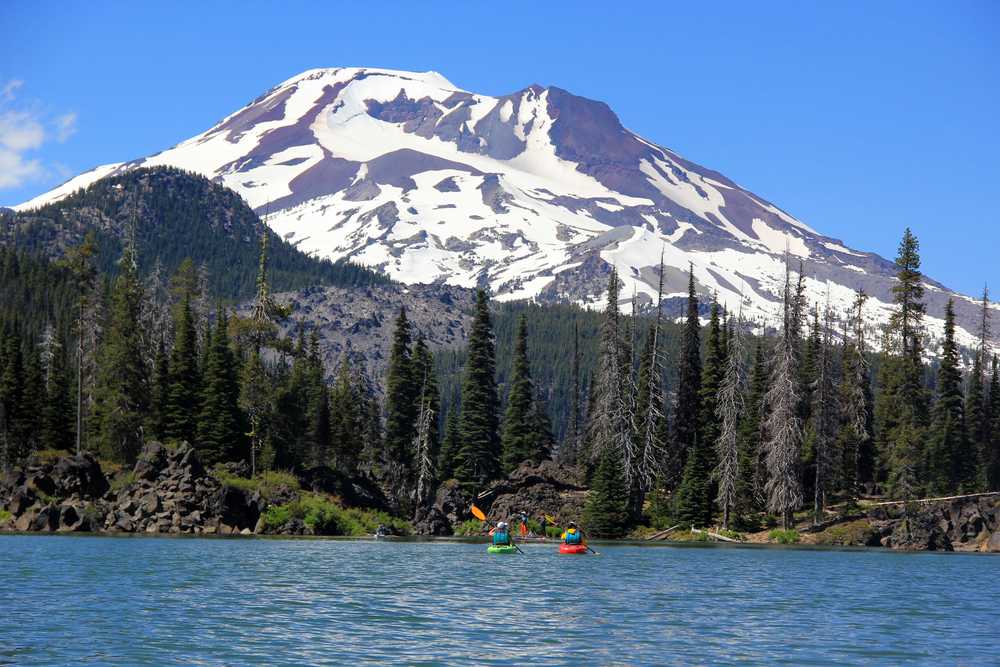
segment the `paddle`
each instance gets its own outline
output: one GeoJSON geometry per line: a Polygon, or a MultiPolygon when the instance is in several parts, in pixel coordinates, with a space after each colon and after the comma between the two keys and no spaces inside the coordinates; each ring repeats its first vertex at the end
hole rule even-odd
{"type": "MultiPolygon", "coordinates": [[[[487,519],[485,513],[479,508],[473,504],[471,507],[471,513],[479,520],[486,523],[492,527],[495,527],[495,524],[487,519]]],[[[524,555],[524,552],[511,539],[511,543],[518,552],[524,555]]]]}

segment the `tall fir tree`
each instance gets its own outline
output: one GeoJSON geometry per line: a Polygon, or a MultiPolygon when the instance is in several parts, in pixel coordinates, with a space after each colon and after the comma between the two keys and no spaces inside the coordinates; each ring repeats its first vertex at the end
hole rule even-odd
{"type": "Polygon", "coordinates": [[[537,412],[534,400],[535,391],[528,360],[527,323],[526,317],[522,314],[519,320],[515,342],[514,355],[501,440],[502,457],[501,461],[503,472],[510,473],[523,461],[540,462],[545,455],[537,423],[537,412]]]}
{"type": "Polygon", "coordinates": [[[439,474],[442,480],[446,480],[454,478],[458,466],[461,441],[459,431],[459,412],[454,406],[449,410],[445,423],[445,431],[439,456],[438,467],[439,474]]]}
{"type": "Polygon", "coordinates": [[[929,493],[944,493],[960,487],[969,481],[970,475],[965,425],[959,351],[955,339],[955,317],[953,301],[949,299],[946,308],[943,346],[937,380],[937,394],[924,474],[924,480],[929,493]]]}
{"type": "Polygon", "coordinates": [[[897,280],[892,289],[897,308],[891,317],[884,348],[889,352],[880,367],[878,385],[880,390],[875,402],[875,427],[877,452],[884,468],[883,474],[890,494],[897,498],[909,499],[919,490],[919,465],[924,456],[922,443],[925,439],[927,402],[922,383],[923,374],[921,329],[923,316],[925,312],[923,279],[920,270],[919,243],[910,230],[906,229],[896,258],[897,280]]]}
{"type": "Polygon", "coordinates": [[[500,440],[498,432],[499,422],[499,404],[495,376],[495,345],[488,299],[485,291],[481,289],[477,291],[474,318],[469,337],[467,358],[463,374],[460,423],[461,449],[461,463],[457,473],[458,478],[467,484],[480,487],[500,476],[500,440]]]}
{"type": "Polygon", "coordinates": [[[873,459],[871,435],[872,421],[872,400],[870,372],[866,346],[863,313],[867,295],[859,290],[853,303],[849,320],[850,333],[845,335],[842,350],[842,374],[838,395],[839,421],[838,448],[842,456],[840,476],[844,487],[853,501],[861,496],[861,484],[873,481],[873,459]]]}
{"type": "Polygon", "coordinates": [[[314,328],[310,334],[307,361],[306,420],[307,449],[305,463],[311,467],[327,465],[330,459],[331,423],[329,392],[329,388],[326,382],[324,365],[320,354],[318,336],[314,328]]]}
{"type": "Polygon", "coordinates": [[[768,413],[764,425],[766,439],[764,443],[767,478],[765,486],[766,506],[769,511],[781,517],[782,528],[791,529],[793,512],[801,506],[803,498],[798,469],[801,455],[802,429],[799,414],[800,405],[797,339],[799,311],[794,303],[796,297],[791,294],[790,281],[786,276],[784,295],[784,320],[781,336],[775,348],[769,388],[765,397],[768,413]]]}
{"type": "Polygon", "coordinates": [[[813,354],[813,367],[810,388],[811,392],[809,418],[806,437],[807,447],[812,452],[812,481],[814,526],[823,522],[828,494],[835,490],[836,472],[842,459],[836,450],[836,443],[838,420],[837,389],[834,360],[832,321],[832,314],[828,296],[821,326],[816,317],[819,343],[813,354]]]}
{"type": "Polygon", "coordinates": [[[43,356],[45,376],[45,400],[41,410],[42,425],[41,440],[41,448],[69,451],[73,448],[73,432],[74,409],[71,401],[68,370],[66,360],[66,343],[51,326],[47,331],[46,337],[47,341],[43,356]]]}
{"type": "Polygon", "coordinates": [[[175,342],[170,357],[168,374],[170,378],[166,396],[167,402],[164,418],[165,437],[171,440],[194,442],[197,425],[197,419],[200,391],[200,381],[198,364],[197,333],[191,309],[191,294],[185,293],[182,298],[175,324],[175,342]]]}
{"type": "Polygon", "coordinates": [[[726,361],[715,407],[716,418],[719,425],[718,435],[715,441],[716,463],[714,475],[717,485],[716,501],[723,512],[723,528],[729,529],[732,511],[741,509],[739,484],[741,478],[739,436],[740,421],[745,410],[745,384],[744,353],[742,337],[743,322],[741,313],[731,333],[727,338],[726,361]]]}
{"type": "Polygon", "coordinates": [[[1000,491],[1000,364],[995,354],[992,359],[992,368],[989,397],[989,408],[990,432],[988,448],[985,457],[985,469],[986,489],[993,491],[1000,491]]]}
{"type": "Polygon", "coordinates": [[[965,414],[967,429],[966,439],[971,458],[968,485],[970,489],[986,490],[986,463],[991,433],[991,424],[989,398],[989,366],[990,362],[989,339],[991,333],[989,291],[985,286],[982,296],[978,343],[971,371],[968,377],[965,405],[965,414]]]}
{"type": "Polygon", "coordinates": [[[139,317],[143,299],[143,285],[139,278],[133,225],[120,264],[120,272],[114,281],[107,331],[99,355],[95,399],[95,423],[100,451],[105,458],[124,464],[134,463],[142,446],[144,437],[143,430],[149,407],[149,381],[139,317]]]}
{"type": "Polygon", "coordinates": [[[699,443],[699,429],[701,413],[701,354],[699,310],[692,265],[689,270],[687,310],[678,364],[678,376],[676,402],[673,417],[673,451],[666,471],[668,480],[676,480],[686,460],[689,451],[699,443]]]}
{"type": "Polygon", "coordinates": [[[623,464],[620,450],[613,447],[605,447],[601,451],[596,469],[594,473],[583,512],[583,524],[586,531],[595,537],[610,538],[618,538],[625,535],[629,527],[628,492],[623,473],[623,464]]]}
{"type": "Polygon", "coordinates": [[[330,393],[330,406],[332,459],[328,464],[349,475],[355,475],[361,467],[361,455],[364,448],[364,427],[365,423],[364,400],[359,383],[353,375],[346,357],[342,358],[337,368],[335,381],[330,393]]]}
{"type": "Polygon", "coordinates": [[[228,335],[228,318],[225,310],[220,307],[217,314],[215,326],[210,339],[206,341],[208,351],[203,374],[203,381],[196,429],[198,450],[207,465],[221,462],[246,460],[249,454],[242,417],[239,407],[239,386],[235,360],[228,335]]]}
{"type": "Polygon", "coordinates": [[[395,324],[387,369],[385,409],[386,415],[384,448],[385,447],[386,466],[399,466],[398,475],[405,476],[410,471],[413,461],[411,447],[415,431],[415,422],[419,387],[414,379],[414,365],[412,357],[412,330],[404,308],[400,308],[395,324]]]}

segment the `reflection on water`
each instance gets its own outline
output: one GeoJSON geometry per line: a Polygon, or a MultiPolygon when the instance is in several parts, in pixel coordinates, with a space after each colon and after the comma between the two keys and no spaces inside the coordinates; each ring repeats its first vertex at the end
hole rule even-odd
{"type": "Polygon", "coordinates": [[[601,556],[558,556],[553,545],[527,544],[525,556],[492,556],[482,544],[454,543],[0,536],[0,664],[348,664],[362,661],[411,664],[576,664],[580,663],[713,664],[998,664],[996,640],[1000,633],[1000,558],[991,556],[776,549],[600,547],[601,556]]]}

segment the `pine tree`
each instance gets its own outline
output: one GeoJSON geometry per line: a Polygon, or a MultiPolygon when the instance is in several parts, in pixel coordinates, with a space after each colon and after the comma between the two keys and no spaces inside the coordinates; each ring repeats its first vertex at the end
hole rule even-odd
{"type": "Polygon", "coordinates": [[[352,375],[347,359],[343,358],[338,366],[336,377],[330,396],[330,406],[332,458],[329,464],[349,475],[355,475],[360,467],[362,450],[364,445],[364,398],[356,380],[352,375]]]}
{"type": "Polygon", "coordinates": [[[522,314],[519,320],[509,390],[501,440],[503,472],[509,474],[523,461],[539,462],[544,457],[543,446],[537,428],[537,412],[534,403],[534,390],[528,358],[527,331],[526,317],[522,314]]]}
{"type": "Polygon", "coordinates": [[[710,525],[712,520],[712,503],[711,480],[712,470],[706,445],[696,440],[694,447],[690,449],[676,494],[675,519],[679,524],[693,527],[710,525]]]}
{"type": "Polygon", "coordinates": [[[114,282],[107,334],[99,355],[95,413],[96,428],[102,455],[106,458],[121,463],[130,464],[134,462],[142,446],[144,425],[149,405],[149,385],[139,316],[143,299],[143,288],[138,274],[134,234],[126,244],[121,264],[121,271],[114,282]]]}
{"type": "Polygon", "coordinates": [[[910,498],[918,489],[918,463],[924,458],[921,443],[925,437],[927,403],[922,384],[922,345],[920,332],[925,306],[922,301],[924,290],[920,268],[919,244],[908,228],[904,233],[896,260],[897,281],[892,289],[897,308],[890,320],[886,348],[890,352],[880,368],[878,385],[880,389],[875,405],[876,436],[880,459],[887,465],[886,480],[890,494],[898,498],[910,498]]]}
{"type": "Polygon", "coordinates": [[[720,319],[721,311],[717,300],[713,299],[706,341],[706,353],[702,371],[699,404],[700,402],[699,435],[701,440],[713,448],[710,454],[710,460],[714,458],[714,445],[718,441],[720,430],[717,414],[718,397],[726,368],[726,360],[720,319]]]}
{"type": "Polygon", "coordinates": [[[307,364],[306,408],[305,413],[307,434],[306,461],[309,466],[317,466],[326,465],[330,458],[331,423],[329,389],[325,379],[325,372],[319,349],[318,334],[313,330],[310,335],[307,364]]]}
{"type": "Polygon", "coordinates": [[[797,349],[798,314],[790,290],[790,281],[786,278],[784,297],[784,321],[781,337],[775,349],[769,390],[765,396],[768,412],[764,425],[766,440],[764,444],[767,475],[765,490],[768,511],[781,516],[783,529],[789,529],[792,524],[792,514],[802,503],[802,493],[798,470],[801,453],[802,431],[799,415],[800,400],[797,349]]]}
{"type": "Polygon", "coordinates": [[[658,287],[654,321],[650,328],[640,367],[635,413],[635,434],[639,459],[636,477],[630,491],[630,512],[637,520],[642,511],[646,496],[654,487],[660,478],[668,458],[665,443],[669,436],[664,410],[666,398],[663,388],[664,365],[662,351],[662,322],[664,266],[662,248],[658,276],[658,287]]]}
{"type": "Polygon", "coordinates": [[[221,462],[245,459],[249,453],[238,403],[239,399],[239,386],[234,358],[228,334],[228,320],[225,310],[220,307],[216,319],[216,323],[211,338],[207,341],[208,355],[204,370],[204,377],[197,422],[197,446],[204,462],[209,465],[221,462]]]}
{"type": "Polygon", "coordinates": [[[678,378],[676,404],[673,421],[673,452],[667,468],[667,481],[676,480],[690,450],[694,448],[699,441],[699,424],[701,409],[700,401],[701,393],[701,365],[700,324],[697,299],[692,265],[689,269],[689,281],[686,320],[678,364],[678,378]]]}
{"type": "Polygon", "coordinates": [[[742,514],[764,508],[764,486],[766,482],[766,470],[764,464],[764,437],[763,426],[767,413],[766,395],[769,387],[769,376],[765,346],[765,340],[762,334],[755,344],[747,398],[739,430],[740,454],[738,497],[742,514]]]}
{"type": "Polygon", "coordinates": [[[12,464],[19,462],[21,445],[19,424],[21,420],[22,397],[24,386],[24,363],[21,347],[21,341],[15,327],[8,331],[0,331],[0,470],[7,471],[12,464]]]}
{"type": "Polygon", "coordinates": [[[442,480],[452,479],[455,475],[459,459],[460,445],[459,422],[459,411],[453,407],[448,413],[445,423],[445,432],[439,457],[438,468],[440,476],[442,480]]]}
{"type": "Polygon", "coordinates": [[[560,463],[570,466],[577,465],[582,436],[581,427],[582,419],[581,404],[580,350],[579,345],[579,325],[575,317],[573,323],[573,343],[571,369],[570,410],[567,432],[563,442],[558,451],[558,459],[560,463]]]}
{"type": "Polygon", "coordinates": [[[167,392],[167,403],[164,417],[166,438],[178,441],[194,442],[197,425],[197,416],[200,392],[200,381],[198,365],[197,334],[191,309],[190,294],[184,294],[175,325],[175,343],[171,353],[168,372],[170,380],[167,392]]]}
{"type": "Polygon", "coordinates": [[[66,346],[50,324],[45,332],[42,355],[45,375],[45,399],[41,411],[42,424],[40,437],[42,449],[69,451],[73,448],[73,426],[74,412],[69,390],[69,380],[65,354],[66,346]]]}
{"type": "Polygon", "coordinates": [[[943,347],[937,381],[937,397],[934,408],[934,420],[930,435],[925,478],[929,492],[942,493],[957,489],[968,480],[968,458],[966,449],[965,426],[959,352],[955,340],[955,318],[953,301],[949,299],[946,309],[943,347]]]}
{"type": "Polygon", "coordinates": [[[984,287],[981,302],[980,328],[978,346],[969,378],[965,406],[965,413],[967,428],[966,438],[972,459],[969,463],[969,487],[986,491],[986,480],[987,456],[989,448],[991,425],[989,398],[989,379],[987,375],[990,358],[989,354],[990,316],[989,291],[984,287]]]}
{"type": "Polygon", "coordinates": [[[481,288],[477,293],[474,318],[468,342],[468,354],[463,374],[460,434],[462,442],[460,467],[456,476],[463,482],[471,485],[482,486],[498,477],[500,473],[500,444],[498,432],[498,414],[499,404],[495,379],[495,354],[494,339],[487,295],[481,288]]]}
{"type": "Polygon", "coordinates": [[[621,457],[620,451],[613,447],[604,447],[601,451],[597,467],[594,474],[583,512],[583,521],[587,532],[596,537],[609,538],[616,538],[624,536],[628,529],[629,517],[627,506],[628,492],[622,471],[624,466],[621,457]]]}
{"type": "Polygon", "coordinates": [[[716,501],[723,511],[723,528],[728,529],[730,525],[730,516],[732,511],[739,508],[739,481],[741,477],[740,465],[739,432],[740,421],[745,409],[744,401],[745,377],[742,338],[742,315],[740,315],[732,332],[727,341],[727,358],[715,408],[716,420],[720,426],[718,435],[715,441],[716,467],[714,474],[718,489],[716,501]]]}
{"type": "Polygon", "coordinates": [[[407,318],[405,308],[400,308],[395,324],[386,377],[386,406],[385,445],[386,466],[399,466],[402,477],[408,475],[413,463],[413,454],[411,447],[415,432],[415,423],[419,385],[414,379],[414,368],[411,346],[411,326],[407,318]]]}
{"type": "Polygon", "coordinates": [[[819,347],[814,351],[813,374],[811,388],[811,404],[807,437],[813,457],[814,526],[822,522],[826,505],[827,494],[833,489],[834,475],[839,457],[834,448],[836,443],[838,410],[833,356],[832,317],[828,295],[822,327],[816,327],[819,332],[819,347]]]}
{"type": "Polygon", "coordinates": [[[153,362],[153,368],[149,425],[149,429],[152,436],[158,439],[165,439],[167,431],[167,413],[169,398],[170,377],[169,372],[169,359],[166,353],[164,337],[160,336],[153,362]]]}
{"type": "Polygon", "coordinates": [[[989,441],[989,447],[985,457],[986,479],[986,487],[990,490],[1000,490],[1000,364],[995,354],[992,359],[992,372],[989,397],[990,436],[989,441]]]}
{"type": "MultiPolygon", "coordinates": [[[[274,399],[272,387],[258,351],[253,350],[243,367],[240,382],[239,406],[247,416],[250,428],[248,435],[250,442],[251,475],[256,477],[259,459],[270,442],[270,435],[267,429],[267,420],[273,409],[274,399]]],[[[260,461],[262,469],[266,469],[268,462],[265,457],[260,461]]]]}
{"type": "Polygon", "coordinates": [[[838,437],[838,446],[842,456],[842,477],[845,489],[849,492],[851,499],[857,499],[860,495],[860,483],[872,481],[871,425],[872,419],[872,403],[870,375],[864,332],[863,308],[868,296],[859,290],[852,307],[850,321],[851,335],[845,335],[842,357],[842,377],[839,391],[838,406],[840,410],[840,429],[838,437]]]}
{"type": "Polygon", "coordinates": [[[96,296],[96,270],[94,266],[94,256],[96,252],[96,235],[91,231],[85,237],[83,242],[67,251],[66,262],[75,279],[78,288],[77,301],[77,311],[75,319],[75,332],[77,337],[76,364],[76,413],[75,446],[77,454],[81,452],[83,445],[85,394],[92,395],[92,391],[85,391],[85,386],[90,386],[96,367],[97,318],[95,305],[100,301],[96,296]]]}

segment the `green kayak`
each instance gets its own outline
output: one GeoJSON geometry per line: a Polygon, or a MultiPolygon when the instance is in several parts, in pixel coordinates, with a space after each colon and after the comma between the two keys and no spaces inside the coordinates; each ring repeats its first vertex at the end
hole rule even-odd
{"type": "Polygon", "coordinates": [[[500,545],[491,545],[487,549],[488,553],[495,554],[510,554],[517,553],[517,548],[512,545],[508,546],[500,545]]]}

